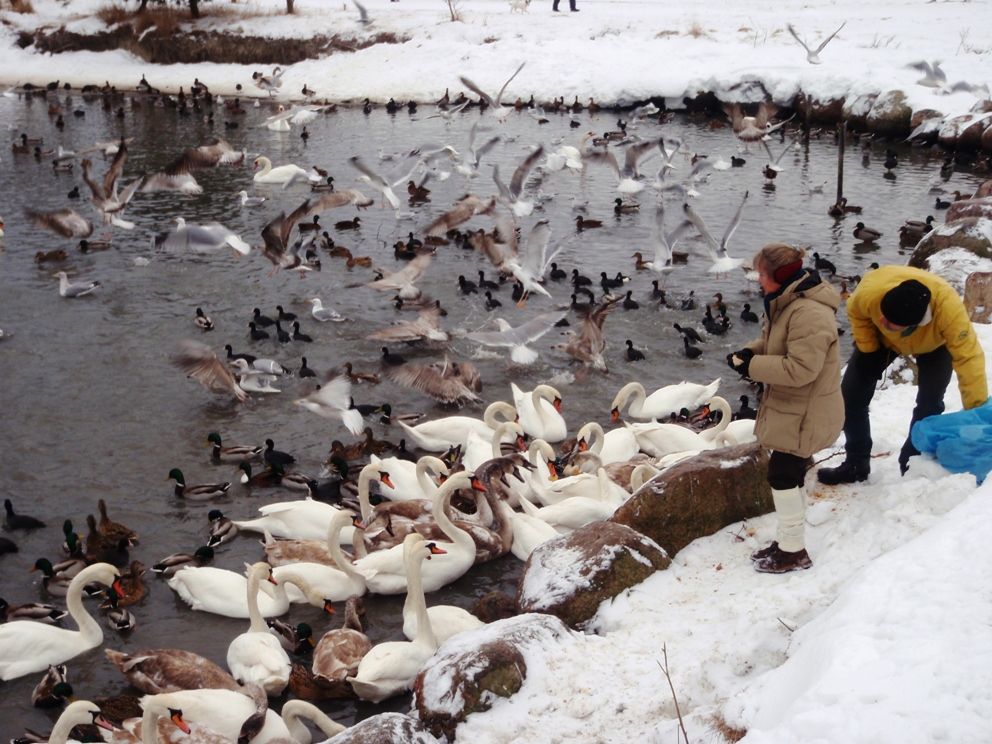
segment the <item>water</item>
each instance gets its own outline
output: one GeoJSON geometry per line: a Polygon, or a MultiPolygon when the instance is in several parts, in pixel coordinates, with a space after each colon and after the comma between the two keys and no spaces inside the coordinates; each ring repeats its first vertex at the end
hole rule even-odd
{"type": "MultiPolygon", "coordinates": [[[[229,443],[260,443],[268,437],[298,458],[297,470],[316,475],[333,439],[350,440],[345,430],[288,404],[304,387],[296,377],[279,381],[282,395],[253,397],[245,406],[212,396],[167,363],[176,340],[193,337],[221,350],[225,344],[299,368],[301,354],[321,373],[350,360],[358,371],[377,370],[380,345],[363,337],[399,317],[387,297],[354,285],[371,279],[371,272],[323,255],[321,273],[266,275],[272,266],[256,253],[241,261],[227,253],[195,259],[155,256],[150,239],[181,215],[191,222],[221,221],[257,245],[263,224],[308,196],[305,187],[254,186],[250,167],[196,173],[205,195],[192,199],[169,193],[137,196],[126,214],[138,229],[115,232],[113,249],[83,256],[72,242],[25,225],[22,209],[73,206],[93,218],[87,205],[65,199],[73,185],[88,194],[78,163],[71,174],[54,174],[49,159],[1,153],[0,195],[7,236],[0,240],[0,326],[8,336],[0,344],[3,368],[0,487],[20,511],[46,520],[48,529],[11,535],[21,552],[0,558],[0,594],[12,604],[49,600],[30,568],[39,556],[57,557],[63,518],[82,530],[99,497],[108,501],[111,517],[138,530],[142,540],[131,555],[149,565],[176,551],[192,552],[207,539],[206,511],[217,507],[233,518],[249,518],[261,504],[298,498],[298,491],[232,489],[225,498],[206,504],[179,502],[163,479],[172,467],[182,468],[190,484],[235,479],[233,466],[212,464],[203,442],[215,430],[229,443]],[[274,315],[277,303],[298,314],[315,343],[249,342],[246,328],[253,306],[274,315]],[[99,279],[104,285],[92,295],[70,302],[59,297],[53,273],[61,268],[74,280],[99,279]],[[350,321],[319,324],[310,319],[307,299],[318,295],[350,321]],[[62,264],[37,264],[33,254],[64,247],[71,256],[62,264]],[[204,336],[191,323],[197,306],[213,318],[218,329],[204,336]],[[241,210],[237,191],[270,197],[260,210],[241,210]]],[[[572,379],[568,360],[547,348],[559,341],[556,330],[536,344],[542,359],[530,369],[509,371],[503,355],[479,354],[464,333],[489,328],[484,298],[460,296],[455,278],[493,272],[479,255],[444,246],[421,285],[447,308],[452,357],[473,359],[483,373],[485,402],[508,398],[510,379],[525,389],[552,379],[559,387],[571,433],[592,417],[606,423],[614,393],[635,378],[649,389],[684,379],[702,382],[723,376],[722,394],[733,403],[749,389],[729,374],[723,358],[759,332],[737,319],[744,301],[761,308],[738,274],[718,280],[707,274],[708,260],[694,257],[666,283],[673,302],[692,288],[701,302],[721,291],[735,325],[725,337],[707,340],[701,360],[685,360],[672,322],[698,327],[702,313],[660,309],[649,300],[651,275],[633,272],[633,251],[649,253],[655,192],[642,192],[643,214],[613,216],[614,180],[604,167],[581,174],[557,173],[527,187],[553,197],[521,225],[525,234],[538,219],[550,219],[554,242],[569,237],[558,262],[596,279],[600,271],[628,273],[639,311],[616,310],[606,322],[608,376],[595,372],[572,379]],[[572,197],[605,227],[575,235],[572,197]],[[647,354],[647,361],[632,365],[624,360],[626,338],[647,354]]],[[[901,221],[934,213],[930,180],[942,162],[939,154],[902,149],[895,179],[883,179],[884,144],[863,164],[859,146],[848,147],[845,195],[865,209],[862,217],[830,218],[837,150],[828,137],[782,159],[784,170],[770,189],[760,171],[766,156],[751,151],[745,167],[713,175],[694,204],[718,239],[747,188],[751,195],[730,254],[747,257],[768,241],[805,244],[836,263],[840,275],[864,274],[870,262],[904,262],[908,251],[897,246],[901,221]],[[851,234],[858,218],[886,234],[875,246],[858,246],[851,234]],[[808,185],[829,181],[824,194],[808,194],[808,185]]],[[[77,149],[125,135],[135,137],[123,180],[161,168],[182,150],[215,135],[281,163],[325,166],[343,189],[357,174],[346,161],[355,154],[379,168],[379,154],[405,151],[426,142],[450,143],[463,152],[476,111],[454,121],[343,110],[311,123],[309,141],[255,127],[271,109],[249,109],[236,130],[225,132],[220,109],[213,129],[197,116],[180,120],[173,110],[127,103],[123,120],[94,100],[59,95],[64,110],[85,109],[84,119],[67,115],[65,132],[55,130],[44,99],[0,99],[0,116],[12,139],[21,132],[44,137],[46,147],[77,149]]],[[[469,184],[459,175],[432,181],[428,204],[400,207],[416,217],[403,221],[376,206],[362,213],[362,229],[333,235],[338,243],[395,271],[392,243],[424,227],[468,190],[484,196],[493,192],[488,163],[499,162],[505,181],[530,144],[558,137],[577,145],[580,132],[616,129],[614,113],[581,114],[581,129],[570,129],[565,116],[541,126],[524,112],[499,126],[487,114],[482,123],[508,136],[483,160],[482,177],[469,184]]],[[[149,595],[133,609],[139,626],[125,637],[105,630],[105,646],[130,651],[151,647],[184,647],[224,665],[228,643],[247,623],[190,611],[163,583],[149,577],[149,595]]],[[[492,587],[513,592],[521,564],[511,557],[479,568],[428,600],[468,607],[492,587]]],[[[678,117],[672,124],[642,123],[635,130],[642,136],[684,137],[689,149],[729,158],[737,148],[730,128],[711,130],[705,122],[678,117]]],[[[28,696],[39,674],[0,684],[5,702],[0,738],[51,726],[57,713],[31,709],[28,696]]],[[[81,699],[123,692],[123,680],[97,649],[69,663],[71,681],[81,699]]],[[[389,384],[354,389],[357,402],[390,403],[396,413],[450,414],[425,397],[389,384]]],[[[367,617],[372,642],[400,638],[402,597],[369,597],[367,617]]],[[[549,284],[555,303],[536,296],[522,311],[501,291],[502,315],[515,324],[568,302],[568,286],[549,284]]],[[[235,570],[263,555],[252,533],[219,550],[214,565],[235,570]]],[[[320,706],[346,724],[383,710],[407,708],[408,696],[382,706],[329,701],[320,706]]],[[[288,619],[311,622],[317,635],[341,621],[295,605],[288,619]]],[[[947,190],[972,191],[982,178],[955,173],[947,190]]],[[[396,348],[413,361],[437,358],[437,349],[396,348]]],[[[344,209],[322,215],[326,226],[356,214],[344,209]]],[[[397,431],[374,423],[375,436],[398,440],[397,431]]],[[[675,225],[680,202],[668,200],[669,230],[675,225]]],[[[476,217],[468,226],[491,228],[491,219],[476,217]]],[[[106,166],[97,155],[95,169],[101,177],[106,166]]]]}

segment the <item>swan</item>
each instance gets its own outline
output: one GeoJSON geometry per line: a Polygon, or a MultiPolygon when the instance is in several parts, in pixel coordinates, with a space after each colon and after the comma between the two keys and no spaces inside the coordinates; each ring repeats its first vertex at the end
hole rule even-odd
{"type": "Polygon", "coordinates": [[[121,575],[118,569],[106,563],[97,563],[80,571],[70,582],[66,595],[67,609],[80,630],[71,630],[34,622],[17,622],[0,625],[0,680],[10,680],[32,673],[47,670],[48,666],[61,664],[103,643],[103,632],[100,625],[84,608],[81,597],[84,585],[98,583],[109,586],[121,575]]]}
{"type": "Polygon", "coordinates": [[[272,568],[264,561],[251,566],[248,574],[246,595],[250,624],[248,631],[234,638],[228,647],[227,656],[227,665],[234,677],[244,682],[252,682],[259,685],[270,696],[279,696],[288,684],[291,665],[288,655],[276,637],[271,634],[258,606],[258,596],[260,583],[263,579],[277,585],[278,581],[273,577],[272,568]]]}
{"type": "Polygon", "coordinates": [[[203,741],[199,731],[194,731],[184,717],[180,702],[170,694],[163,693],[144,697],[140,703],[144,711],[141,718],[126,719],[122,722],[120,731],[116,731],[109,737],[103,737],[114,744],[156,744],[173,741],[175,727],[186,735],[181,741],[188,742],[203,741]]]}
{"type": "MultiPolygon", "coordinates": [[[[272,536],[299,539],[310,539],[323,540],[326,536],[330,522],[340,509],[334,506],[308,498],[303,500],[270,504],[259,508],[259,512],[264,516],[251,520],[233,522],[239,529],[260,532],[268,531],[272,536]]],[[[345,544],[351,544],[353,527],[347,526],[341,531],[340,538],[345,544]]]]}
{"type": "Polygon", "coordinates": [[[653,457],[662,457],[673,453],[690,452],[696,452],[714,448],[715,443],[703,437],[699,434],[687,428],[677,424],[666,424],[652,423],[632,424],[626,421],[626,426],[630,429],[636,438],[640,449],[653,457]]]}
{"type": "MultiPolygon", "coordinates": [[[[421,602],[416,605],[417,633],[413,641],[405,642],[387,642],[374,647],[362,660],[355,675],[347,678],[356,693],[361,699],[378,703],[410,688],[425,663],[434,653],[438,645],[425,604],[421,602]]],[[[403,544],[405,579],[410,591],[423,597],[422,572],[423,561],[435,555],[444,554],[443,550],[424,541],[420,535],[412,534],[406,537],[403,544]]],[[[463,475],[459,473],[448,480],[438,492],[444,494],[449,483],[463,475]]],[[[443,512],[439,505],[437,512],[443,512]]]]}
{"type": "Polygon", "coordinates": [[[538,385],[529,394],[521,390],[512,382],[511,389],[515,407],[519,414],[519,422],[524,431],[529,435],[552,443],[564,440],[567,435],[567,426],[560,412],[561,406],[561,395],[556,389],[548,385],[538,385]]]}
{"type": "Polygon", "coordinates": [[[309,172],[294,164],[290,164],[273,168],[270,160],[264,156],[258,156],[254,162],[254,169],[263,166],[261,170],[254,175],[253,179],[256,183],[283,184],[300,177],[305,181],[309,181],[309,172]]]}
{"type": "Polygon", "coordinates": [[[616,421],[632,395],[628,412],[629,417],[642,420],[668,419],[672,413],[678,413],[683,408],[694,410],[714,396],[720,384],[720,378],[705,386],[695,383],[683,382],[658,389],[646,398],[643,385],[637,382],[628,383],[618,393],[611,406],[612,420],[616,421]]]}
{"type": "Polygon", "coordinates": [[[421,449],[433,452],[442,452],[452,447],[465,445],[469,431],[474,430],[484,438],[490,437],[499,423],[495,417],[499,414],[509,421],[517,420],[517,410],[507,402],[497,401],[489,405],[485,412],[483,421],[467,416],[452,416],[425,423],[412,427],[402,421],[397,422],[411,442],[421,449]]]}
{"type": "Polygon", "coordinates": [[[280,105],[277,114],[266,121],[265,126],[271,131],[282,133],[289,132],[291,128],[286,118],[281,116],[285,111],[284,107],[280,105]]]}
{"type": "MultiPolygon", "coordinates": [[[[250,617],[247,600],[248,580],[245,576],[233,571],[211,567],[186,567],[177,572],[167,583],[192,610],[202,611],[234,618],[246,619],[250,617]]],[[[325,598],[314,591],[303,577],[288,570],[291,566],[281,567],[282,572],[277,576],[278,585],[273,589],[266,583],[260,587],[265,591],[257,597],[258,607],[263,617],[275,617],[287,613],[290,604],[286,584],[293,583],[306,594],[308,602],[314,606],[323,608],[325,598]]]]}
{"type": "MultiPolygon", "coordinates": [[[[465,574],[475,562],[476,552],[475,542],[467,532],[453,524],[446,514],[448,503],[456,490],[473,485],[474,474],[463,470],[449,477],[439,489],[433,498],[433,512],[437,525],[449,538],[451,542],[442,542],[437,546],[445,550],[445,556],[429,565],[425,575],[420,577],[425,591],[435,591],[465,574]]],[[[403,554],[403,546],[399,545],[389,549],[375,552],[354,562],[354,569],[364,575],[369,591],[381,594],[394,594],[407,591],[407,579],[403,554]]]]}
{"type": "MultiPolygon", "coordinates": [[[[602,500],[605,496],[615,493],[612,488],[605,492],[599,474],[587,473],[553,479],[542,477],[542,468],[538,465],[537,473],[531,476],[532,495],[528,494],[521,499],[532,503],[536,499],[546,506],[559,503],[568,499],[578,497],[596,500],[602,500]]],[[[532,445],[532,451],[536,450],[545,467],[550,471],[549,461],[556,455],[550,445],[542,440],[536,440],[532,445]]],[[[596,462],[597,468],[602,467],[602,463],[596,462]]]]}
{"type": "Polygon", "coordinates": [[[565,533],[596,521],[603,521],[612,517],[617,508],[623,504],[623,499],[615,496],[612,488],[613,484],[603,468],[600,468],[595,476],[598,480],[601,492],[601,498],[597,499],[580,496],[574,496],[549,506],[538,508],[526,498],[520,500],[525,513],[548,523],[560,533],[565,533]]]}
{"type": "Polygon", "coordinates": [[[208,688],[238,690],[238,685],[230,674],[209,660],[197,654],[179,649],[143,649],[131,655],[107,648],[105,652],[106,657],[125,677],[130,685],[148,694],[157,694],[182,689],[208,688]]]}
{"type": "MultiPolygon", "coordinates": [[[[76,726],[86,724],[95,724],[112,732],[113,727],[102,715],[100,709],[95,703],[83,700],[70,703],[59,717],[54,726],[48,739],[48,744],[66,744],[72,729],[76,726]]],[[[14,623],[18,625],[34,625],[34,623],[14,623]]]]}
{"type": "Polygon", "coordinates": [[[354,513],[342,509],[332,520],[327,532],[327,547],[334,561],[336,567],[315,563],[296,563],[273,569],[273,574],[277,582],[292,581],[297,577],[303,577],[305,586],[297,588],[287,588],[286,593],[291,603],[309,602],[308,594],[300,589],[306,589],[325,600],[342,601],[353,595],[363,595],[366,590],[366,583],[362,574],[354,569],[344,556],[340,548],[339,533],[345,524],[350,524],[354,513]]]}
{"type": "MultiPolygon", "coordinates": [[[[370,458],[370,464],[375,465],[387,472],[389,477],[389,481],[380,481],[379,493],[393,502],[399,502],[432,498],[438,488],[426,473],[429,468],[437,478],[448,473],[448,467],[441,459],[431,456],[421,457],[415,464],[395,457],[380,459],[373,454],[370,458]]],[[[368,515],[363,505],[362,512],[363,519],[367,519],[368,515]]],[[[360,478],[359,483],[359,498],[361,499],[362,490],[360,478]]],[[[367,499],[368,493],[367,486],[365,492],[367,499]]]]}
{"type": "Polygon", "coordinates": [[[650,463],[642,463],[635,468],[631,474],[630,479],[631,493],[635,492],[639,489],[646,483],[662,472],[658,467],[650,463]]]}
{"type": "Polygon", "coordinates": [[[498,506],[511,526],[513,537],[511,548],[512,554],[520,560],[525,561],[529,558],[531,553],[541,544],[559,535],[558,531],[547,522],[537,517],[517,512],[511,508],[507,501],[501,500],[498,506]]]}
{"type": "Polygon", "coordinates": [[[281,712],[282,719],[289,730],[293,741],[297,744],[310,744],[312,740],[311,731],[299,720],[302,716],[309,719],[328,737],[332,737],[346,730],[346,727],[336,722],[311,703],[306,701],[293,699],[286,702],[283,706],[281,712]]]}
{"type": "MultiPolygon", "coordinates": [[[[418,628],[418,619],[425,607],[437,643],[440,644],[456,634],[481,627],[484,623],[472,614],[461,608],[450,605],[442,605],[426,608],[426,601],[422,585],[418,582],[408,582],[408,589],[402,612],[403,620],[403,633],[411,642],[416,640],[418,628]]],[[[404,539],[404,548],[408,541],[415,546],[421,543],[427,543],[426,538],[413,532],[404,539]]],[[[412,550],[404,554],[405,562],[419,560],[412,550]]],[[[434,542],[427,545],[433,555],[443,554],[434,542]]],[[[414,572],[419,572],[419,568],[407,563],[406,568],[408,577],[414,572]]]]}
{"type": "Polygon", "coordinates": [[[357,605],[360,600],[356,597],[351,597],[346,601],[344,622],[342,627],[328,631],[320,639],[313,650],[312,672],[314,676],[332,682],[343,682],[347,677],[356,674],[361,659],[371,650],[371,642],[363,631],[359,617],[357,605]]]}
{"type": "MultiPolygon", "coordinates": [[[[238,741],[242,726],[247,719],[257,713],[257,705],[253,699],[244,693],[229,690],[211,689],[196,689],[172,692],[167,694],[176,701],[183,714],[183,719],[189,724],[199,724],[232,741],[238,741]]],[[[282,717],[273,711],[268,709],[262,729],[250,740],[252,744],[266,744],[281,739],[292,741],[290,731],[282,717]]],[[[140,699],[143,706],[153,696],[145,696],[140,699]]]]}
{"type": "Polygon", "coordinates": [[[598,455],[603,465],[628,461],[639,453],[639,447],[636,439],[631,431],[625,428],[614,429],[606,434],[597,422],[589,422],[577,432],[578,445],[581,451],[588,450],[598,455]]]}
{"type": "Polygon", "coordinates": [[[503,457],[500,445],[506,438],[508,433],[512,432],[516,438],[516,443],[520,450],[527,450],[523,440],[524,430],[520,425],[514,422],[506,422],[499,425],[495,430],[491,439],[485,439],[475,432],[470,432],[462,458],[462,463],[467,470],[475,471],[484,463],[491,459],[503,457]]]}

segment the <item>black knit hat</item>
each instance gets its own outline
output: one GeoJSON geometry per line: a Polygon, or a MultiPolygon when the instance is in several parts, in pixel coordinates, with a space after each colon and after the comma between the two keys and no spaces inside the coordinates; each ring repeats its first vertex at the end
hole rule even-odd
{"type": "Polygon", "coordinates": [[[931,291],[919,281],[911,279],[903,282],[886,293],[882,299],[880,309],[885,318],[894,325],[909,327],[919,325],[926,315],[931,297],[931,291]]]}

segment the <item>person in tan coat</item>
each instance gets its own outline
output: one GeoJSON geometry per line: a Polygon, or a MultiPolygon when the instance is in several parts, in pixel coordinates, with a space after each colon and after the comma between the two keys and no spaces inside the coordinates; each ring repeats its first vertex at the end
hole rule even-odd
{"type": "Polygon", "coordinates": [[[838,290],[821,279],[815,270],[803,268],[804,251],[781,243],[771,243],[758,251],[753,262],[764,292],[765,319],[760,338],[727,356],[729,366],[743,376],[766,385],[755,423],[755,435],[762,446],[771,450],[768,473],[778,520],[777,541],[751,555],[757,572],[782,573],[812,566],[804,542],[805,475],[810,466],[812,454],[836,442],[844,423],[844,407],[840,387],[839,341],[835,316],[841,300],[838,290]]]}

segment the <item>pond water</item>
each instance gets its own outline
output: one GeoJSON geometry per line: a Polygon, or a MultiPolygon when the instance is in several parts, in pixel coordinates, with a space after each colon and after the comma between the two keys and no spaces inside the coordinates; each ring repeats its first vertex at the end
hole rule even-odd
{"type": "MultiPolygon", "coordinates": [[[[310,196],[306,185],[255,187],[249,167],[198,172],[204,195],[138,194],[126,213],[137,229],[115,231],[112,250],[83,255],[73,242],[26,225],[22,209],[74,206],[93,219],[89,206],[65,198],[74,185],[87,195],[78,163],[71,173],[53,173],[51,158],[12,154],[6,146],[0,156],[0,199],[7,237],[0,239],[0,354],[3,366],[0,489],[20,511],[46,520],[48,529],[6,535],[19,543],[20,553],[0,557],[0,595],[12,604],[51,600],[29,569],[41,555],[56,559],[66,517],[81,531],[98,498],[106,499],[112,517],[133,527],[142,539],[131,555],[149,566],[172,552],[191,552],[206,542],[208,510],[218,508],[234,519],[250,518],[261,504],[298,498],[298,491],[233,489],[210,504],[178,501],[164,477],[178,466],[191,484],[234,479],[233,467],[212,465],[204,440],[214,430],[230,443],[260,443],[268,437],[297,457],[297,470],[316,476],[333,439],[351,440],[344,429],[289,404],[305,387],[297,377],[281,380],[282,395],[256,396],[242,406],[213,396],[170,366],[168,358],[178,339],[197,338],[221,352],[225,344],[299,368],[301,354],[321,373],[350,360],[357,370],[376,371],[382,346],[364,337],[399,317],[387,297],[357,284],[371,279],[371,271],[323,255],[321,272],[268,275],[271,265],[257,252],[239,261],[228,252],[204,258],[165,257],[152,251],[151,238],[181,216],[190,222],[220,221],[256,245],[264,223],[310,196]],[[272,315],[278,303],[298,314],[315,343],[249,342],[247,324],[254,306],[272,315]],[[53,273],[61,268],[74,280],[99,279],[104,285],[92,295],[72,301],[60,298],[53,273]],[[315,323],[305,300],[317,296],[349,319],[344,323],[315,323]],[[204,336],[191,322],[198,306],[214,319],[216,330],[204,336]],[[237,192],[269,197],[261,209],[242,210],[237,192]],[[35,252],[66,248],[65,262],[37,264],[35,252]]],[[[667,280],[668,296],[674,302],[692,289],[701,302],[721,291],[735,325],[725,337],[707,339],[700,360],[686,360],[673,322],[699,327],[702,313],[659,308],[650,298],[651,274],[634,271],[633,251],[649,253],[656,192],[643,191],[641,213],[614,216],[615,183],[607,168],[593,166],[579,176],[567,171],[531,179],[526,190],[551,197],[520,223],[525,234],[538,219],[549,219],[554,242],[569,238],[557,262],[592,277],[625,272],[640,310],[617,309],[606,322],[608,374],[572,375],[576,367],[549,346],[560,341],[557,329],[536,344],[542,358],[530,368],[510,371],[503,355],[480,354],[464,333],[491,327],[483,298],[459,294],[456,278],[494,272],[481,255],[443,246],[420,286],[450,312],[443,325],[454,335],[450,354],[475,361],[483,374],[485,403],[508,398],[511,379],[525,389],[550,380],[559,388],[571,434],[592,418],[608,424],[610,402],[623,383],[638,379],[649,389],[684,379],[701,382],[723,377],[722,393],[733,405],[748,388],[729,373],[723,358],[759,332],[738,319],[744,301],[761,308],[739,273],[719,280],[706,272],[710,261],[694,256],[667,280]],[[586,217],[604,220],[604,227],[575,234],[573,203],[587,203],[586,217]],[[646,361],[630,365],[624,357],[626,338],[646,354],[646,361]]],[[[935,214],[933,184],[942,156],[893,144],[901,159],[893,180],[883,177],[884,144],[875,144],[867,161],[852,143],[845,161],[845,194],[864,214],[837,220],[826,215],[834,196],[837,148],[828,135],[784,157],[773,188],[760,173],[768,156],[752,150],[744,167],[713,174],[693,204],[718,239],[747,189],[751,193],[730,254],[747,257],[768,241],[807,245],[835,263],[840,275],[864,274],[871,262],[905,262],[896,231],[903,220],[935,214]],[[851,235],[858,218],[885,233],[875,246],[860,245],[851,235]],[[828,182],[821,193],[809,193],[809,186],[828,182]]],[[[379,156],[435,141],[463,151],[478,111],[467,110],[450,124],[439,118],[341,109],[309,124],[310,141],[256,127],[273,107],[249,108],[235,130],[225,131],[226,112],[219,107],[214,126],[147,102],[126,103],[123,119],[96,100],[58,93],[62,111],[83,110],[85,117],[66,116],[65,131],[55,129],[44,98],[0,98],[0,119],[12,140],[22,132],[76,150],[125,135],[134,137],[123,181],[164,166],[183,149],[219,135],[274,162],[325,167],[344,188],[358,175],[346,160],[355,154],[379,168],[379,156]]],[[[560,138],[577,146],[581,132],[616,130],[615,112],[581,113],[577,130],[562,115],[541,126],[527,113],[514,112],[502,126],[486,114],[482,124],[505,137],[482,162],[483,176],[469,184],[458,174],[432,181],[429,203],[400,206],[413,217],[402,220],[377,205],[362,213],[361,229],[333,235],[338,243],[395,271],[392,243],[422,229],[466,192],[494,194],[488,163],[499,163],[506,181],[528,145],[560,138]]],[[[151,647],[183,647],[224,665],[228,643],[247,623],[190,611],[164,583],[148,576],[148,596],[133,609],[139,626],[124,636],[105,630],[105,646],[130,651],[151,647]]],[[[711,129],[706,121],[677,116],[671,123],[640,122],[635,134],[684,138],[688,149],[728,159],[738,151],[731,128],[711,129]]],[[[467,607],[493,587],[514,592],[521,565],[512,557],[484,566],[427,599],[467,607]]],[[[39,674],[0,684],[5,713],[0,719],[0,739],[50,727],[57,714],[30,708],[29,696],[39,674]]],[[[98,649],[70,662],[70,680],[80,698],[117,694],[126,688],[121,677],[98,649]]],[[[390,403],[395,413],[424,412],[430,418],[451,414],[422,395],[387,383],[353,389],[358,403],[390,403]]],[[[369,597],[366,617],[373,642],[400,638],[402,597],[369,597]]],[[[514,325],[570,301],[568,285],[548,283],[554,301],[535,296],[524,310],[515,308],[504,287],[500,314],[514,325]]],[[[263,556],[253,533],[218,550],[214,566],[236,570],[263,556]]],[[[385,709],[407,709],[409,695],[380,706],[331,701],[319,705],[346,725],[385,709]]],[[[295,604],[288,619],[312,623],[316,636],[341,621],[295,604]]],[[[941,189],[973,191],[982,178],[958,172],[941,189]]],[[[438,349],[397,348],[412,361],[437,358],[438,349]]],[[[355,216],[354,208],[324,214],[325,225],[355,216]]],[[[398,430],[372,423],[376,436],[398,441],[398,430]]],[[[670,230],[681,202],[667,198],[670,230]]],[[[477,217],[467,226],[492,228],[491,219],[477,217]]],[[[678,155],[676,177],[692,167],[678,155]]]]}

